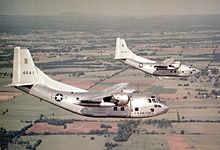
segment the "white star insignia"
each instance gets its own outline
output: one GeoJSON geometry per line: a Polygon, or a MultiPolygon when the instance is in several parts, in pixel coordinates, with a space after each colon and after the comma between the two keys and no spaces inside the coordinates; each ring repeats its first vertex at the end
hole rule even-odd
{"type": "Polygon", "coordinates": [[[60,93],[59,93],[55,95],[55,100],[59,102],[63,100],[63,95],[60,93]]]}

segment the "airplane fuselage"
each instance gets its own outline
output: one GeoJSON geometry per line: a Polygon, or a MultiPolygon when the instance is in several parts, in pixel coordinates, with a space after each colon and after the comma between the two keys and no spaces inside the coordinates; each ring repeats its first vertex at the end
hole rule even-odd
{"type": "Polygon", "coordinates": [[[172,76],[179,77],[186,77],[194,75],[199,73],[199,71],[193,67],[174,62],[174,64],[166,67],[167,66],[157,66],[157,64],[155,63],[147,63],[139,62],[135,60],[129,59],[123,59],[122,62],[129,65],[133,67],[149,74],[151,74],[157,76],[161,76],[174,77],[172,76]]]}
{"type": "Polygon", "coordinates": [[[93,92],[88,92],[76,93],[72,92],[58,91],[41,84],[36,84],[31,87],[17,87],[18,89],[23,91],[40,99],[57,106],[67,110],[84,116],[97,117],[112,117],[133,118],[150,117],[159,115],[167,112],[168,111],[168,107],[153,96],[151,97],[145,97],[133,95],[130,98],[129,102],[125,105],[121,106],[116,106],[118,105],[113,106],[109,105],[110,103],[103,101],[103,104],[91,102],[86,102],[82,103],[79,99],[91,94],[92,96],[93,92]]]}

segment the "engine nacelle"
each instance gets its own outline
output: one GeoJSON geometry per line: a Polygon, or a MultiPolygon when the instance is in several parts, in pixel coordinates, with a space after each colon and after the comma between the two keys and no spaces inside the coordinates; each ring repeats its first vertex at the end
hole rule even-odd
{"type": "Polygon", "coordinates": [[[176,69],[178,69],[180,66],[180,61],[176,61],[171,65],[176,69]]]}
{"type": "Polygon", "coordinates": [[[175,61],[175,62],[167,67],[168,70],[178,69],[180,66],[180,62],[179,61],[175,61]]]}
{"type": "Polygon", "coordinates": [[[126,89],[122,90],[122,93],[130,94],[134,93],[138,93],[138,91],[134,89],[126,89]]]}
{"type": "Polygon", "coordinates": [[[129,96],[124,94],[116,94],[112,96],[112,98],[111,102],[116,104],[118,106],[123,106],[128,104],[129,100],[129,96]]]}

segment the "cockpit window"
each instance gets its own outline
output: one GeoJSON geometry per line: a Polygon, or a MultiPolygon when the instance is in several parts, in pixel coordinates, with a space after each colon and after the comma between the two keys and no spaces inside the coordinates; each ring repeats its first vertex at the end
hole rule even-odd
{"type": "Polygon", "coordinates": [[[153,102],[156,103],[156,99],[152,99],[153,102]]]}
{"type": "Polygon", "coordinates": [[[190,65],[189,68],[196,68],[192,65],[190,65]]]}
{"type": "Polygon", "coordinates": [[[161,107],[161,105],[154,105],[155,108],[159,107],[160,109],[161,107]]]}

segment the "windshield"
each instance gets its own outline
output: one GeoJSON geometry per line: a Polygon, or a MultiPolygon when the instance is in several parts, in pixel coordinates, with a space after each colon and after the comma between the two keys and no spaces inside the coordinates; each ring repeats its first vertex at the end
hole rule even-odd
{"type": "Polygon", "coordinates": [[[158,100],[155,98],[149,98],[147,99],[148,103],[158,103],[158,100]]]}

